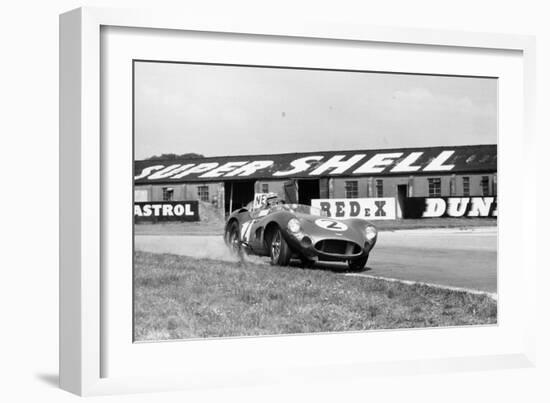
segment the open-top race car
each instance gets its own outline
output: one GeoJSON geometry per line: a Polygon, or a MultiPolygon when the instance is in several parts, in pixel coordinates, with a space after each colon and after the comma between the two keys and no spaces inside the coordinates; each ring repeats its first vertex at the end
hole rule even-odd
{"type": "Polygon", "coordinates": [[[299,258],[304,266],[310,266],[316,261],[346,261],[351,270],[362,270],[377,239],[377,230],[373,225],[362,219],[337,219],[326,217],[321,210],[311,206],[296,204],[287,204],[275,194],[270,194],[262,198],[260,203],[251,202],[245,207],[234,211],[229,217],[226,224],[224,238],[227,245],[236,254],[246,253],[262,256],[270,256],[272,264],[284,266],[289,264],[290,259],[294,257],[299,258]]]}

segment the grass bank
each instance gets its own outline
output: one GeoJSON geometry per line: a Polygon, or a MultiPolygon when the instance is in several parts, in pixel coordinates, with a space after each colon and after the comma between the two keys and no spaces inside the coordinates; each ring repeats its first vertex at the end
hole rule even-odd
{"type": "Polygon", "coordinates": [[[264,264],[246,263],[231,263],[172,255],[135,252],[135,340],[151,340],[232,336],[285,334],[382,329],[491,324],[496,323],[497,309],[496,302],[487,296],[440,289],[421,285],[412,285],[354,276],[344,276],[340,273],[318,269],[302,269],[294,267],[275,267],[264,264]]]}

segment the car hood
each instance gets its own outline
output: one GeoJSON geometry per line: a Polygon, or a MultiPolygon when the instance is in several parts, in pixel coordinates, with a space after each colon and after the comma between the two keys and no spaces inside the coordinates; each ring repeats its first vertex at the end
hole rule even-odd
{"type": "Polygon", "coordinates": [[[366,240],[365,229],[368,225],[372,225],[367,220],[349,219],[339,219],[303,214],[296,214],[302,225],[302,231],[307,235],[315,239],[314,242],[323,239],[340,239],[354,242],[362,246],[366,240]]]}

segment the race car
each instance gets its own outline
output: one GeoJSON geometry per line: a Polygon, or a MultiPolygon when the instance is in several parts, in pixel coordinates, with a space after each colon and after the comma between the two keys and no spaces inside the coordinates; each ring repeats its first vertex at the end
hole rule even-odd
{"type": "Polygon", "coordinates": [[[362,219],[336,219],[327,217],[319,208],[300,204],[287,204],[275,194],[265,196],[260,203],[250,202],[246,207],[236,210],[228,217],[225,227],[224,236],[225,242],[232,252],[241,256],[245,253],[262,256],[269,256],[273,265],[287,266],[292,258],[299,258],[303,266],[308,267],[319,261],[338,261],[347,262],[350,270],[360,270],[365,267],[370,253],[377,241],[377,230],[373,225],[362,219]]]}

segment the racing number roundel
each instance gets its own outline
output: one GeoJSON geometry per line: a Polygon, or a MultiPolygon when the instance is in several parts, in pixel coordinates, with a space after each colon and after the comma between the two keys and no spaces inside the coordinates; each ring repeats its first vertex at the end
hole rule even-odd
{"type": "Polygon", "coordinates": [[[347,225],[338,221],[333,220],[329,219],[317,219],[315,222],[316,225],[320,227],[328,230],[337,231],[344,231],[348,229],[347,225]]]}

